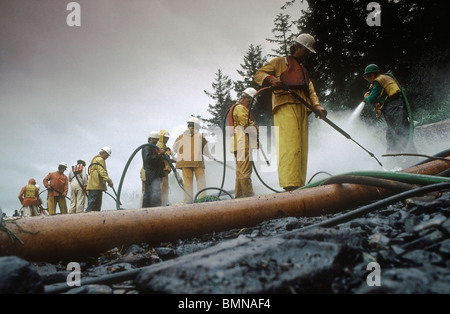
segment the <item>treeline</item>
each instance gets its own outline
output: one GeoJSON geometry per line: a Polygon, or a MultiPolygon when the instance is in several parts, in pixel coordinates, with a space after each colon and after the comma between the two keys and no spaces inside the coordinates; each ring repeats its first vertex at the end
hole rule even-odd
{"type": "MultiPolygon", "coordinates": [[[[405,91],[413,112],[414,120],[421,124],[426,124],[450,118],[450,94],[449,90],[450,62],[450,48],[447,33],[445,1],[415,0],[404,1],[382,0],[377,1],[345,0],[334,1],[324,0],[294,0],[286,2],[275,17],[271,37],[266,39],[276,47],[266,56],[262,54],[261,44],[251,44],[237,72],[242,78],[237,81],[233,81],[219,69],[212,85],[212,91],[204,91],[215,102],[207,107],[212,118],[206,119],[210,125],[221,125],[228,108],[236,101],[232,97],[233,91],[237,96],[247,87],[261,88],[253,82],[253,75],[261,66],[273,57],[287,54],[293,39],[301,33],[306,32],[312,34],[316,39],[316,54],[308,60],[306,66],[309,70],[322,104],[330,110],[351,110],[359,104],[368,86],[362,75],[365,66],[374,62],[385,72],[389,71],[393,73],[405,91]],[[307,8],[299,11],[298,16],[292,17],[284,12],[286,8],[300,3],[307,4],[307,8]],[[367,5],[374,2],[377,7],[367,5]]],[[[252,114],[256,122],[261,125],[268,125],[271,121],[271,110],[270,95],[265,95],[258,104],[252,107],[252,114]]],[[[373,112],[367,105],[362,115],[368,119],[374,120],[373,112]]]]}

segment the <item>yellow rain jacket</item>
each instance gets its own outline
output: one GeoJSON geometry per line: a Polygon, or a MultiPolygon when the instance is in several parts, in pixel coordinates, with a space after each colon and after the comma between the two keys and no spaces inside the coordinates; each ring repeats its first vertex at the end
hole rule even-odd
{"type": "Polygon", "coordinates": [[[251,118],[249,121],[250,126],[248,129],[247,126],[248,115],[249,111],[248,108],[241,104],[236,104],[232,110],[233,110],[232,114],[233,120],[234,133],[231,139],[231,152],[234,152],[238,150],[238,144],[243,150],[244,148],[247,150],[250,148],[254,149],[258,148],[257,141],[257,137],[258,129],[251,118]],[[250,137],[250,142],[248,141],[250,137]]]}
{"type": "MultiPolygon", "coordinates": [[[[274,119],[275,135],[277,145],[278,169],[279,183],[281,187],[300,187],[304,185],[306,180],[308,148],[308,114],[311,112],[286,90],[275,90],[272,96],[272,111],[274,119]]],[[[288,69],[287,57],[279,57],[270,61],[255,73],[254,78],[255,82],[261,86],[266,85],[268,76],[273,76],[280,79],[282,73],[288,69]]],[[[301,88],[292,90],[312,105],[320,104],[313,84],[309,79],[308,86],[308,96],[301,88]]]]}
{"type": "Polygon", "coordinates": [[[250,149],[258,148],[257,135],[258,137],[258,129],[250,117],[248,129],[247,125],[249,110],[244,104],[237,104],[232,107],[233,112],[231,114],[234,131],[231,141],[231,152],[235,152],[236,166],[235,198],[237,198],[253,196],[254,194],[251,177],[252,171],[252,164],[250,158],[250,149]]]}
{"type": "MultiPolygon", "coordinates": [[[[167,130],[161,130],[159,134],[159,140],[156,145],[157,146],[162,149],[164,150],[167,148],[168,148],[164,142],[164,135],[169,132],[165,131],[167,130]]],[[[172,169],[170,166],[170,165],[166,159],[164,157],[164,172],[166,175],[170,173],[172,169]]],[[[171,158],[171,155],[169,150],[168,150],[164,153],[170,158],[171,158]]]]}
{"type": "Polygon", "coordinates": [[[185,167],[190,167],[194,168],[198,167],[204,169],[205,167],[203,155],[204,151],[209,156],[209,149],[208,151],[207,141],[203,135],[203,134],[195,130],[193,135],[191,135],[189,129],[188,129],[176,139],[173,148],[177,155],[176,169],[181,169],[185,167]]]}
{"type": "Polygon", "coordinates": [[[96,155],[93,159],[89,168],[90,174],[87,187],[87,190],[102,190],[106,191],[107,189],[106,183],[109,179],[109,177],[106,168],[105,160],[99,155],[96,155]]]}

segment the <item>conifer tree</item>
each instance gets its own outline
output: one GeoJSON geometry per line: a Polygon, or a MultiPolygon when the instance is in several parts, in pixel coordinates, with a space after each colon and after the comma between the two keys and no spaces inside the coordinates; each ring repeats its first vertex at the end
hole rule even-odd
{"type": "MultiPolygon", "coordinates": [[[[247,88],[251,87],[257,90],[261,87],[254,82],[254,74],[267,62],[267,58],[262,55],[262,50],[261,45],[256,45],[251,44],[244,58],[244,62],[240,64],[241,68],[237,70],[238,73],[243,79],[234,82],[234,89],[238,96],[247,88]]],[[[260,125],[269,125],[271,121],[271,98],[266,95],[260,95],[258,98],[258,103],[254,102],[251,108],[251,113],[255,122],[260,125]]]]}
{"type": "Polygon", "coordinates": [[[274,21],[274,27],[271,32],[274,34],[274,38],[268,38],[266,39],[268,42],[276,44],[278,47],[271,49],[275,54],[269,54],[269,57],[285,56],[289,55],[289,49],[294,39],[297,34],[292,33],[295,23],[290,20],[292,18],[287,14],[279,13],[276,17],[274,21]]]}
{"type": "Polygon", "coordinates": [[[233,83],[231,79],[227,76],[223,74],[222,70],[218,69],[215,80],[212,84],[213,91],[211,92],[205,90],[204,93],[213,99],[216,103],[208,105],[208,112],[211,114],[212,118],[203,120],[207,121],[209,126],[213,126],[211,125],[222,127],[225,116],[229,108],[232,106],[233,102],[231,95],[231,92],[233,88],[233,83]]]}
{"type": "Polygon", "coordinates": [[[267,58],[262,56],[262,50],[260,45],[254,46],[256,45],[251,44],[245,56],[242,64],[240,64],[241,68],[237,70],[238,74],[243,78],[235,82],[234,83],[234,90],[238,95],[246,89],[246,88],[251,87],[258,89],[258,85],[254,81],[253,77],[256,72],[267,62],[267,58]]]}

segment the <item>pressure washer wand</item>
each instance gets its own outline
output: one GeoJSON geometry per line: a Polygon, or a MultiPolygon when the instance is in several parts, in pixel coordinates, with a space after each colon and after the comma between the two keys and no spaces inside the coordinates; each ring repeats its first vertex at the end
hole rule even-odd
{"type": "MultiPolygon", "coordinates": [[[[257,92],[252,98],[249,108],[249,113],[247,117],[247,124],[249,127],[250,123],[250,111],[254,101],[259,94],[267,90],[273,89],[272,88],[271,86],[267,86],[267,87],[262,88],[259,90],[257,92]]],[[[266,155],[258,138],[257,140],[258,142],[259,149],[261,152],[265,160],[266,164],[270,167],[270,163],[266,155]]]]}
{"type": "MultiPolygon", "coordinates": [[[[324,117],[325,118],[320,118],[327,123],[337,131],[347,138],[348,139],[352,141],[365,151],[372,157],[376,160],[381,167],[383,167],[383,166],[380,161],[376,158],[374,154],[369,151],[360,144],[353,139],[350,135],[340,128],[330,120],[328,118],[324,117]]],[[[291,90],[287,88],[284,88],[287,90],[306,107],[319,116],[319,112],[311,105],[301,97],[297,94],[291,90]]]]}
{"type": "MultiPolygon", "coordinates": [[[[45,190],[49,191],[53,191],[52,190],[56,192],[61,196],[63,196],[63,195],[64,194],[59,191],[50,186],[50,187],[45,189],[44,192],[45,190]]],[[[72,200],[66,195],[64,195],[64,197],[68,199],[70,201],[72,200]]]]}
{"type": "Polygon", "coordinates": [[[232,170],[236,171],[236,169],[231,166],[228,165],[223,162],[220,161],[215,158],[212,159],[212,160],[220,164],[224,165],[232,170]]]}
{"type": "Polygon", "coordinates": [[[259,147],[259,149],[261,152],[265,160],[267,165],[270,167],[270,163],[268,159],[265,154],[261,144],[258,139],[259,147]]]}
{"type": "MultiPolygon", "coordinates": [[[[118,198],[117,193],[114,187],[115,186],[111,186],[112,189],[116,197],[115,199],[113,196],[113,198],[116,202],[116,203],[118,202],[121,206],[122,204],[118,198]]],[[[104,192],[108,194],[110,194],[106,192],[106,191],[104,192]]],[[[111,194],[110,196],[112,197],[111,194]]]]}

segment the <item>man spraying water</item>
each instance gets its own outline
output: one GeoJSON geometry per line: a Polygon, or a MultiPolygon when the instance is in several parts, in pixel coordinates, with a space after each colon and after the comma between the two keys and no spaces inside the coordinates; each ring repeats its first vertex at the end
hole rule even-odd
{"type": "Polygon", "coordinates": [[[386,135],[387,147],[387,153],[399,153],[416,152],[413,141],[413,125],[412,117],[408,109],[407,102],[402,90],[393,76],[389,74],[381,74],[379,68],[376,64],[370,64],[366,67],[363,75],[364,79],[370,83],[370,90],[364,96],[364,102],[373,105],[377,113],[377,117],[383,115],[387,125],[386,135]]]}

